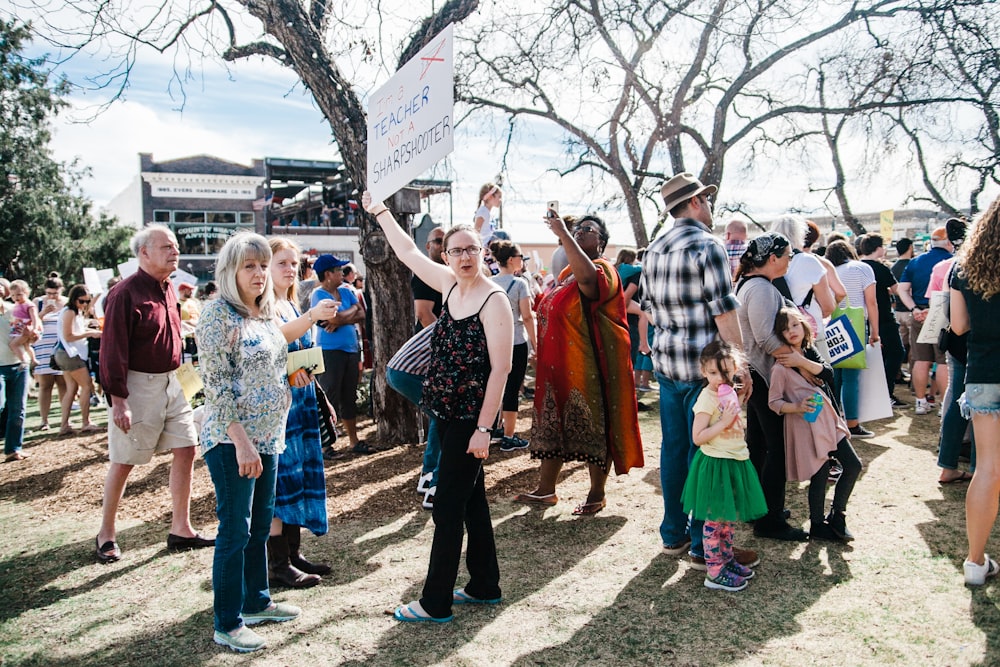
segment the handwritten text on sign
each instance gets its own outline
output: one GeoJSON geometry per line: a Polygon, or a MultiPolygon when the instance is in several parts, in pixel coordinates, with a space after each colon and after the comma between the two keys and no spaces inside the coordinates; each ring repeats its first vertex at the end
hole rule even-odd
{"type": "Polygon", "coordinates": [[[376,202],[385,200],[453,150],[453,122],[454,94],[453,71],[453,26],[449,25],[414,57],[400,68],[394,76],[370,98],[368,109],[368,181],[367,186],[376,202]]]}

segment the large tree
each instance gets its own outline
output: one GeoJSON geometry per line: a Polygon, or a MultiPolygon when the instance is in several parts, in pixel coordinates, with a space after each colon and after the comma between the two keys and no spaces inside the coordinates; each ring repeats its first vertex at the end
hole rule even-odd
{"type": "Polygon", "coordinates": [[[0,274],[9,279],[24,279],[34,288],[40,287],[48,271],[59,271],[68,282],[81,280],[83,266],[113,266],[128,256],[128,233],[103,216],[95,222],[90,215],[91,203],[73,191],[81,172],[76,167],[54,161],[49,147],[51,118],[65,106],[62,98],[68,90],[64,81],[53,82],[41,59],[28,59],[22,54],[31,30],[27,25],[0,20],[0,274]]]}
{"type": "MultiPolygon", "coordinates": [[[[398,67],[429,42],[447,23],[464,21],[478,6],[478,0],[448,0],[423,20],[411,23],[409,34],[400,42],[374,35],[363,19],[371,16],[374,8],[366,3],[333,3],[326,0],[210,0],[189,2],[166,0],[139,8],[126,1],[85,0],[73,2],[66,1],[61,12],[44,14],[46,38],[62,47],[80,52],[97,48],[114,54],[102,72],[94,71],[94,78],[115,97],[127,91],[129,76],[144,48],[176,54],[178,81],[183,81],[186,59],[217,57],[230,62],[253,57],[266,57],[292,70],[309,92],[328,122],[348,176],[360,189],[366,182],[366,119],[362,99],[368,84],[358,84],[363,71],[378,71],[376,64],[392,58],[398,67]]],[[[412,332],[413,310],[410,292],[397,286],[408,285],[409,271],[393,256],[378,225],[368,215],[360,215],[361,252],[365,260],[373,304],[373,343],[376,368],[382,368],[412,332]]],[[[415,441],[418,415],[407,401],[387,388],[383,374],[376,374],[373,404],[380,440],[392,443],[415,441]]],[[[405,225],[409,217],[400,216],[405,225]]]]}
{"type": "Polygon", "coordinates": [[[640,246],[649,241],[641,207],[646,199],[658,208],[657,186],[666,175],[694,170],[704,182],[721,184],[731,154],[752,154],[755,143],[784,144],[790,136],[821,135],[820,122],[867,111],[917,107],[943,97],[915,95],[915,86],[893,98],[876,86],[867,96],[819,96],[814,72],[822,59],[873,43],[875,51],[889,46],[872,35],[899,30],[898,26],[928,27],[923,18],[937,12],[983,4],[951,0],[688,0],[635,2],[631,0],[547,0],[518,15],[497,4],[498,15],[468,39],[461,63],[460,98],[475,106],[499,110],[513,117],[541,118],[553,122],[566,133],[568,150],[562,173],[589,170],[600,180],[614,180],[640,246]]]}

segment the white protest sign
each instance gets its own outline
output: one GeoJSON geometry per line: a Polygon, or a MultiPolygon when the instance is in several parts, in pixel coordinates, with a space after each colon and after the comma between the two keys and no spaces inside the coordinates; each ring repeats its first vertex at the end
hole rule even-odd
{"type": "Polygon", "coordinates": [[[96,268],[90,267],[85,267],[83,270],[84,283],[91,295],[95,296],[105,291],[106,285],[101,283],[98,271],[96,268]]]}
{"type": "Polygon", "coordinates": [[[385,200],[451,152],[454,148],[453,125],[454,91],[453,25],[449,24],[415,56],[401,67],[391,79],[371,96],[368,107],[367,162],[367,188],[376,202],[385,200]]]}
{"type": "Polygon", "coordinates": [[[138,260],[134,257],[129,259],[125,262],[118,265],[118,269],[119,273],[123,279],[128,277],[137,272],[139,265],[138,260]]]}

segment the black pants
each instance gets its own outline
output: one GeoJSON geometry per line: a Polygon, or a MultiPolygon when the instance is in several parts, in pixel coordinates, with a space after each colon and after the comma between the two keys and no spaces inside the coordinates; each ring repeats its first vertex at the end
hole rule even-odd
{"type": "Polygon", "coordinates": [[[906,355],[899,332],[899,327],[894,317],[883,322],[880,321],[880,338],[882,346],[884,372],[890,394],[894,394],[895,381],[906,355]]]}
{"type": "Polygon", "coordinates": [[[513,345],[511,370],[508,375],[502,399],[502,411],[509,412],[517,412],[520,393],[526,372],[528,359],[528,343],[513,345]]]}
{"type": "Polygon", "coordinates": [[[755,370],[751,368],[753,390],[748,403],[747,441],[751,460],[759,476],[768,510],[768,514],[762,521],[783,522],[782,512],[784,508],[785,488],[785,460],[783,418],[768,407],[768,386],[763,377],[755,370]]]}
{"type": "MultiPolygon", "coordinates": [[[[832,453],[841,464],[843,472],[835,487],[832,509],[841,512],[846,510],[847,503],[862,469],[862,463],[848,439],[843,437],[837,445],[837,450],[832,453]]],[[[828,459],[811,479],[808,494],[810,521],[812,525],[823,522],[825,518],[825,507],[826,485],[831,463],[828,459]]]]}
{"type": "Polygon", "coordinates": [[[437,485],[434,501],[433,517],[435,528],[427,577],[424,585],[420,604],[430,616],[441,618],[451,615],[452,600],[460,563],[464,531],[468,532],[466,563],[471,578],[464,589],[472,598],[493,599],[501,597],[496,549],[490,514],[485,492],[484,475],[481,460],[466,453],[470,439],[476,428],[475,420],[453,421],[441,420],[441,452],[437,485]]]}

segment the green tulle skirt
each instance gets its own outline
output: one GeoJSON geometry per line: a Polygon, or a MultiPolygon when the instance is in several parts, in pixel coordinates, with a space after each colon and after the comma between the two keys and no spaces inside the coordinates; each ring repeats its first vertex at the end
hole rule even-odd
{"type": "Polygon", "coordinates": [[[766,503],[757,474],[750,461],[707,457],[699,450],[695,455],[680,499],[684,510],[699,520],[744,522],[759,518],[767,513],[766,503]]]}

